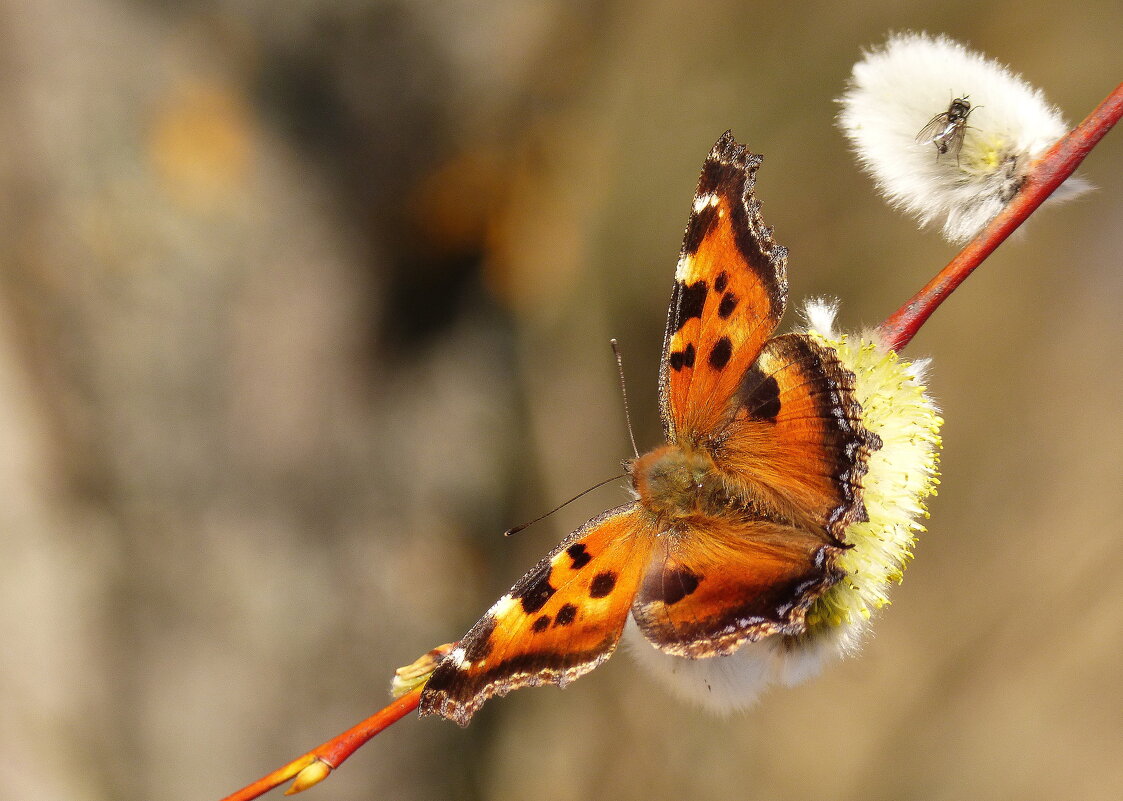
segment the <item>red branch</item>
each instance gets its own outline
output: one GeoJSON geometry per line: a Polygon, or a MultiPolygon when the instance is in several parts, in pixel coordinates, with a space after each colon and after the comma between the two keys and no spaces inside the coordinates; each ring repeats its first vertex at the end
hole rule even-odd
{"type": "Polygon", "coordinates": [[[223,801],[248,801],[255,799],[288,780],[295,777],[293,784],[286,792],[286,796],[307,789],[323,779],[359,748],[377,734],[417,708],[423,687],[419,687],[397,699],[377,713],[279,769],[226,797],[223,801]]]}
{"type": "Polygon", "coordinates": [[[1123,84],[1120,84],[1084,121],[1055,144],[1032,165],[1025,184],[1008,206],[988,224],[986,228],[922,289],[881,324],[878,330],[887,346],[896,351],[904,348],[939,305],[1034,211],[1070,176],[1092,149],[1123,115],[1123,84]]]}

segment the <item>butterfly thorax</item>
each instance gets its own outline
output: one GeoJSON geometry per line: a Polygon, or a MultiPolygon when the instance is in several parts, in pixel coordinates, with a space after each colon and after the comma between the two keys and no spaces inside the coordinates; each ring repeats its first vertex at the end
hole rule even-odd
{"type": "Polygon", "coordinates": [[[714,515],[730,507],[730,500],[727,488],[709,453],[702,449],[671,444],[654,449],[630,463],[629,468],[633,485],[642,506],[658,518],[671,521],[702,515],[714,515]]]}

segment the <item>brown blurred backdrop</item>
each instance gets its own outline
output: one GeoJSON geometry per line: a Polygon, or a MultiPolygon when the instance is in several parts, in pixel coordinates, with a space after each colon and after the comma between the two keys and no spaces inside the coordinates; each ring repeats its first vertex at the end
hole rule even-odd
{"type": "MultiPolygon", "coordinates": [[[[607,338],[622,340],[640,445],[656,442],[655,368],[675,258],[701,160],[726,127],[767,158],[758,184],[766,218],[789,249],[792,296],[838,295],[847,327],[877,323],[952,255],[951,247],[886,208],[854,165],[832,123],[835,97],[860,49],[904,27],[949,33],[1014,66],[1077,121],[1121,79],[1123,8],[1117,0],[898,3],[473,2],[12,0],[0,4],[0,587],[4,647],[0,652],[0,797],[7,799],[207,799],[225,795],[381,707],[393,668],[460,633],[567,530],[622,496],[608,487],[510,541],[498,533],[614,472],[629,451],[607,338]]],[[[772,692],[750,713],[716,720],[669,697],[622,655],[567,690],[528,690],[489,704],[466,732],[440,720],[402,721],[312,793],[319,799],[1118,799],[1123,783],[1121,414],[1123,139],[1117,131],[1087,160],[1083,173],[1102,188],[1084,200],[1040,214],[1021,238],[1004,246],[931,321],[908,352],[935,357],[931,386],[946,413],[944,481],[916,561],[862,654],[803,687],[772,692]]]]}

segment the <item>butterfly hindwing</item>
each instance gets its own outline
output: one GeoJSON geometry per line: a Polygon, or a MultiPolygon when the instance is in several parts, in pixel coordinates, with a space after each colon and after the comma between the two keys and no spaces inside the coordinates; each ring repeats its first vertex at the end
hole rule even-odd
{"type": "Polygon", "coordinates": [[[552,683],[562,686],[591,670],[611,655],[621,635],[636,589],[655,540],[648,522],[635,504],[628,504],[600,515],[572,534],[517,582],[460,641],[457,647],[440,662],[425,687],[420,702],[420,714],[439,714],[464,726],[487,699],[518,688],[552,683]]]}
{"type": "Polygon", "coordinates": [[[670,441],[684,441],[717,427],[744,371],[751,365],[783,315],[787,295],[786,250],[774,242],[771,230],[763,222],[754,193],[755,173],[762,160],[726,133],[718,140],[704,164],[678,264],[666,330],[660,374],[660,399],[664,431],[670,441]]]}
{"type": "Polygon", "coordinates": [[[861,482],[870,453],[881,446],[880,439],[865,428],[861,421],[861,408],[854,397],[854,377],[839,361],[835,351],[808,335],[792,333],[771,339],[750,369],[744,375],[734,399],[736,408],[727,426],[719,433],[715,462],[746,486],[748,497],[761,501],[784,519],[810,531],[824,534],[832,541],[842,545],[846,526],[867,518],[861,496],[861,482]]]}
{"type": "Polygon", "coordinates": [[[662,536],[642,581],[632,611],[641,631],[654,646],[669,654],[693,658],[712,657],[733,652],[744,642],[775,634],[796,635],[804,632],[804,616],[809,606],[842,576],[833,564],[840,549],[798,529],[764,520],[722,518],[662,536]]]}

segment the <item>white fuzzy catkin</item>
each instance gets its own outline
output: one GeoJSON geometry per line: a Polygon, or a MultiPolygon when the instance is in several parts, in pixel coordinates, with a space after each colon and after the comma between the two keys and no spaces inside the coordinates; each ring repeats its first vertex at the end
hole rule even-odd
{"type": "MultiPolygon", "coordinates": [[[[940,224],[945,239],[960,244],[974,237],[1015,196],[1023,184],[1030,164],[1070,129],[1057,109],[1047,102],[1042,94],[1002,65],[946,37],[917,33],[893,34],[884,45],[868,52],[855,66],[842,98],[838,123],[861,164],[890,203],[917,218],[922,226],[940,224]],[[940,154],[931,139],[918,141],[918,134],[934,116],[946,112],[954,98],[967,98],[972,105],[960,148],[940,154]]],[[[1071,177],[1053,196],[1053,200],[1074,197],[1090,187],[1081,178],[1071,177]]]]}

